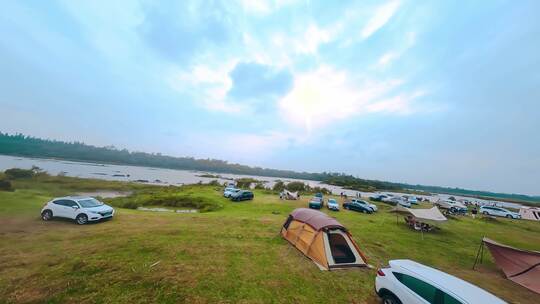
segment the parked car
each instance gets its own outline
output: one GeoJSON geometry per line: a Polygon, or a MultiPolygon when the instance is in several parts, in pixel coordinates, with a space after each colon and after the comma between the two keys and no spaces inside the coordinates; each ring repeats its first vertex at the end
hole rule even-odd
{"type": "Polygon", "coordinates": [[[367,204],[364,202],[365,203],[360,203],[360,200],[357,200],[355,199],[348,202],[343,203],[343,208],[348,210],[352,210],[370,214],[374,212],[372,208],[367,204]]]}
{"type": "Polygon", "coordinates": [[[443,200],[436,203],[435,203],[437,206],[448,211],[453,214],[458,214],[463,215],[467,214],[468,210],[466,206],[465,206],[459,202],[450,200],[443,200]]]}
{"type": "Polygon", "coordinates": [[[376,194],[369,197],[369,198],[374,201],[380,201],[378,202],[384,201],[382,200],[388,198],[388,196],[383,194],[376,194]]]}
{"type": "Polygon", "coordinates": [[[77,224],[85,224],[91,221],[96,221],[113,218],[115,210],[111,207],[91,197],[80,197],[66,197],[56,198],[46,203],[41,212],[41,218],[45,221],[51,220],[55,217],[61,217],[75,220],[77,224]]]}
{"type": "Polygon", "coordinates": [[[327,204],[327,208],[330,210],[339,211],[339,206],[338,202],[334,199],[328,199],[327,204]]]}
{"type": "Polygon", "coordinates": [[[407,198],[407,202],[409,202],[411,204],[418,204],[418,199],[415,197],[411,196],[407,198]]]}
{"type": "Polygon", "coordinates": [[[308,204],[309,208],[316,209],[321,209],[323,206],[323,199],[319,197],[315,196],[310,200],[308,204]]]}
{"type": "Polygon", "coordinates": [[[231,195],[230,198],[233,201],[253,200],[254,196],[253,192],[246,190],[241,190],[231,195]]]}
{"type": "Polygon", "coordinates": [[[438,270],[410,260],[390,260],[389,267],[378,269],[375,284],[377,293],[382,299],[384,304],[424,304],[428,303],[447,304],[473,304],[480,303],[501,304],[506,302],[498,298],[492,294],[474,285],[456,277],[438,270]]]}
{"type": "Polygon", "coordinates": [[[395,206],[395,205],[399,205],[398,204],[404,207],[410,208],[411,206],[412,205],[408,202],[399,197],[389,197],[384,199],[381,201],[395,206]]]}
{"type": "Polygon", "coordinates": [[[498,207],[487,206],[483,206],[481,207],[480,208],[480,213],[487,215],[497,216],[516,219],[520,219],[521,217],[518,213],[510,211],[504,208],[498,207]]]}
{"type": "Polygon", "coordinates": [[[223,196],[228,198],[232,195],[240,191],[241,189],[234,188],[230,187],[226,187],[224,191],[223,196]]]}
{"type": "Polygon", "coordinates": [[[353,198],[351,201],[356,203],[365,205],[369,208],[371,208],[373,212],[379,211],[376,205],[363,200],[353,198]]]}

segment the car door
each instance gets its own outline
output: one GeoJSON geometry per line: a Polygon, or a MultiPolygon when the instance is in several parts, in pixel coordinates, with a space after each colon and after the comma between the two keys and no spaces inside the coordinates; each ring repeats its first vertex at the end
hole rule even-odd
{"type": "Polygon", "coordinates": [[[58,217],[66,217],[65,200],[56,200],[52,202],[53,206],[52,207],[53,216],[58,217]]]}
{"type": "Polygon", "coordinates": [[[394,275],[402,285],[403,291],[398,294],[398,296],[402,303],[412,303],[410,304],[418,303],[427,304],[425,303],[434,304],[464,304],[449,294],[444,292],[440,289],[418,278],[403,273],[393,272],[394,275]]]}
{"type": "Polygon", "coordinates": [[[504,217],[505,216],[505,212],[502,210],[498,208],[493,208],[493,212],[494,210],[495,215],[504,217]]]}
{"type": "Polygon", "coordinates": [[[79,212],[79,206],[75,201],[71,200],[65,200],[65,207],[64,205],[65,211],[65,217],[73,219],[75,219],[77,215],[79,212]]]}

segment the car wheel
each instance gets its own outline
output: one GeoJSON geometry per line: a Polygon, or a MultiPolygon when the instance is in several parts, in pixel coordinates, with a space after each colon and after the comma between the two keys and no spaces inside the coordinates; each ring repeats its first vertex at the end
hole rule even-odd
{"type": "Polygon", "coordinates": [[[488,215],[490,214],[486,211],[484,211],[483,213],[484,215],[488,215]]]}
{"type": "Polygon", "coordinates": [[[401,302],[398,298],[391,294],[384,294],[381,298],[383,304],[401,304],[401,302]]]}
{"type": "Polygon", "coordinates": [[[86,224],[88,221],[88,217],[84,214],[79,214],[76,218],[76,220],[77,224],[82,225],[86,224]]]}
{"type": "Polygon", "coordinates": [[[508,214],[507,213],[506,218],[512,219],[512,215],[508,214]]]}
{"type": "Polygon", "coordinates": [[[42,212],[41,216],[42,220],[47,221],[51,220],[53,217],[52,211],[48,210],[46,210],[42,212]]]}

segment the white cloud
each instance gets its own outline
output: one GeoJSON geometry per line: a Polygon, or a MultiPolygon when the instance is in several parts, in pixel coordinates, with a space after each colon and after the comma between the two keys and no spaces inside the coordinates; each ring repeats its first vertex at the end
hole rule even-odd
{"type": "Polygon", "coordinates": [[[289,93],[279,101],[279,108],[283,116],[290,124],[305,128],[309,131],[329,124],[335,121],[345,119],[357,115],[378,112],[406,114],[412,113],[411,101],[421,95],[417,94],[395,94],[389,97],[390,93],[402,84],[402,80],[379,81],[365,80],[360,87],[350,82],[351,76],[343,71],[339,71],[327,66],[323,66],[317,70],[305,74],[295,75],[294,87],[289,93]]]}
{"type": "Polygon", "coordinates": [[[294,0],[238,0],[241,6],[245,12],[258,15],[265,15],[271,13],[276,10],[282,7],[293,4],[297,1],[294,0]]]}
{"type": "Polygon", "coordinates": [[[331,30],[327,29],[321,29],[315,25],[311,24],[303,35],[297,39],[292,39],[294,42],[296,52],[302,54],[315,54],[317,51],[320,44],[327,43],[331,40],[331,30]]]}
{"type": "Polygon", "coordinates": [[[386,24],[392,17],[394,15],[400,4],[399,0],[392,0],[377,8],[375,13],[371,19],[367,23],[364,27],[361,32],[361,38],[365,39],[369,37],[386,24]]]}
{"type": "Polygon", "coordinates": [[[167,78],[168,85],[175,90],[192,96],[194,101],[199,103],[204,107],[210,110],[232,113],[238,113],[245,110],[245,106],[237,103],[232,102],[227,100],[227,93],[232,86],[232,81],[229,76],[230,71],[235,67],[237,61],[231,61],[218,66],[198,65],[189,70],[183,70],[173,69],[167,78]]]}
{"type": "Polygon", "coordinates": [[[248,12],[260,14],[265,14],[270,13],[272,9],[270,1],[262,0],[241,0],[240,3],[244,10],[248,12]]]}
{"type": "Polygon", "coordinates": [[[402,43],[400,47],[394,50],[386,52],[380,57],[375,66],[377,68],[384,68],[391,64],[394,61],[398,59],[410,48],[415,44],[416,40],[416,36],[415,32],[410,32],[406,34],[405,43],[402,43]]]}
{"type": "Polygon", "coordinates": [[[391,51],[382,55],[377,62],[378,66],[384,67],[388,65],[388,64],[396,59],[400,56],[400,54],[392,51],[391,51]]]}
{"type": "Polygon", "coordinates": [[[217,157],[224,158],[232,162],[249,163],[256,165],[260,164],[265,161],[271,160],[275,155],[281,151],[296,145],[303,145],[306,141],[306,137],[299,133],[287,132],[281,130],[256,133],[246,132],[229,132],[225,134],[218,132],[211,131],[195,132],[186,137],[185,142],[189,145],[196,146],[198,151],[203,151],[199,157],[217,157]]]}

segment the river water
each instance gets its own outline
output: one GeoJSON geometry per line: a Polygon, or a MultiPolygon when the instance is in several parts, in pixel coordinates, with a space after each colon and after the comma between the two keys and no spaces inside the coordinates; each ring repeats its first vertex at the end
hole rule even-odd
{"type": "MultiPolygon", "coordinates": [[[[61,175],[84,178],[91,178],[120,181],[128,181],[161,185],[174,185],[193,184],[201,182],[207,183],[213,180],[217,180],[222,184],[238,178],[253,178],[264,182],[265,187],[272,188],[277,180],[281,180],[285,182],[300,181],[305,183],[312,187],[318,186],[326,188],[338,195],[343,192],[349,196],[357,196],[368,197],[374,193],[364,192],[346,189],[336,186],[325,184],[318,181],[284,178],[219,173],[146,167],[122,165],[105,164],[81,162],[52,159],[32,158],[0,155],[0,171],[12,168],[18,168],[29,169],[33,166],[37,166],[52,175],[61,175]],[[219,178],[200,177],[204,174],[219,175],[219,178]]],[[[463,198],[478,202],[480,204],[495,204],[499,206],[511,208],[518,208],[522,205],[506,202],[494,202],[460,196],[454,196],[457,198],[463,198]]],[[[447,199],[449,195],[439,194],[441,195],[428,195],[422,196],[432,201],[440,199],[447,199]]]]}

